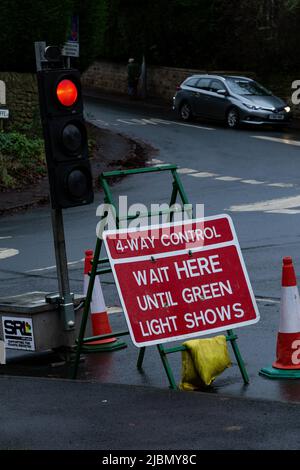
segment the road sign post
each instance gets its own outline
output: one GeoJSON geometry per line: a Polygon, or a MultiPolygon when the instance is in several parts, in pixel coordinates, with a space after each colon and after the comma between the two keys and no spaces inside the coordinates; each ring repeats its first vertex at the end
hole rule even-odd
{"type": "Polygon", "coordinates": [[[63,46],[62,51],[62,55],[66,57],[68,65],[70,64],[70,58],[73,57],[79,58],[79,16],[77,15],[72,15],[71,20],[71,28],[69,36],[66,42],[63,46]]]}
{"type": "Polygon", "coordinates": [[[43,63],[46,61],[45,56],[46,42],[42,41],[36,41],[34,44],[35,51],[36,67],[37,72],[41,71],[43,67],[43,63]]]}

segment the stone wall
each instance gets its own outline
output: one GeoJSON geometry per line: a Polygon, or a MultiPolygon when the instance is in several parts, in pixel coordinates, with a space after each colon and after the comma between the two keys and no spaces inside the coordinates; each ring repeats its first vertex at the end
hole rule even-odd
{"type": "MultiPolygon", "coordinates": [[[[83,74],[82,79],[83,86],[97,89],[114,93],[127,93],[127,64],[119,64],[101,61],[102,62],[96,62],[83,74]]],[[[195,70],[163,67],[156,67],[150,66],[147,70],[147,90],[149,96],[160,98],[167,101],[171,100],[177,85],[181,83],[184,79],[193,73],[200,72],[195,70]]]]}
{"type": "Polygon", "coordinates": [[[39,112],[37,88],[36,76],[32,74],[8,72],[0,72],[0,80],[4,81],[6,85],[6,106],[9,108],[10,116],[8,120],[5,124],[8,128],[14,128],[32,125],[39,120],[39,112]]]}
{"type": "Polygon", "coordinates": [[[119,64],[107,62],[96,62],[82,75],[82,85],[88,87],[106,91],[114,93],[127,93],[127,69],[125,64],[119,64]]]}
{"type": "MultiPolygon", "coordinates": [[[[119,64],[102,61],[96,62],[82,75],[82,82],[84,86],[114,93],[127,93],[127,64],[119,64]]],[[[170,102],[178,85],[186,78],[191,75],[197,73],[208,73],[208,70],[201,70],[152,66],[147,67],[147,89],[149,97],[155,97],[170,102]]],[[[226,71],[226,73],[234,74],[240,74],[240,72],[232,71],[226,71]]],[[[244,72],[245,75],[253,77],[254,73],[244,72]]],[[[215,73],[225,73],[224,71],[215,71],[215,73]]]]}

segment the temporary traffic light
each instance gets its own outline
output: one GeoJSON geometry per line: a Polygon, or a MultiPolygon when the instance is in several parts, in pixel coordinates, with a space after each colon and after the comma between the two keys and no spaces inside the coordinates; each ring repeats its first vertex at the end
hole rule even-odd
{"type": "Polygon", "coordinates": [[[38,72],[38,79],[41,115],[42,119],[50,187],[51,203],[53,208],[65,208],[88,204],[93,202],[93,184],[88,154],[88,144],[87,133],[84,121],[80,77],[79,71],[72,69],[57,69],[44,69],[38,72]]]}

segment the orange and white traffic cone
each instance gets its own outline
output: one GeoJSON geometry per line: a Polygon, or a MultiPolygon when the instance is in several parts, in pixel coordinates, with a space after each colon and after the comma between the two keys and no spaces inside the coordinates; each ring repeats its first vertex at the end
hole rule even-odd
{"type": "MultiPolygon", "coordinates": [[[[112,330],[110,324],[100,281],[98,276],[96,276],[90,306],[92,330],[93,336],[111,334],[112,330]]],[[[113,337],[112,338],[97,340],[85,343],[84,350],[96,351],[109,351],[123,348],[127,346],[125,342],[120,342],[117,338],[113,337]]],[[[84,277],[84,294],[86,297],[89,283],[89,273],[91,269],[91,265],[93,258],[93,250],[85,250],[84,277]]]]}
{"type": "Polygon", "coordinates": [[[280,319],[279,330],[277,338],[276,359],[271,367],[261,369],[260,374],[272,378],[300,378],[300,300],[296,277],[292,259],[291,257],[283,257],[282,278],[282,288],[280,308],[280,319]]]}

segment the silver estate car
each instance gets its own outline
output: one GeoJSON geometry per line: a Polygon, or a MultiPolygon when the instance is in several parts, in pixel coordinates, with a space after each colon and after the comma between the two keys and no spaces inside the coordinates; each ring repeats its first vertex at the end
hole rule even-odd
{"type": "Polygon", "coordinates": [[[278,125],[282,126],[291,121],[292,115],[290,107],[281,99],[275,96],[268,90],[257,82],[248,78],[240,76],[212,75],[193,75],[186,79],[178,88],[173,100],[173,109],[177,111],[182,120],[187,121],[196,116],[206,118],[225,121],[230,128],[236,128],[240,123],[244,123],[258,125],[265,124],[278,125]]]}

